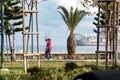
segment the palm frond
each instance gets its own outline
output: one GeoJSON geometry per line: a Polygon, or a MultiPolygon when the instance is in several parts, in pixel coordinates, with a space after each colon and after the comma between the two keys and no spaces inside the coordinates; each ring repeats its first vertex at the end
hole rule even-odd
{"type": "Polygon", "coordinates": [[[67,26],[70,28],[70,32],[72,32],[72,29],[74,17],[73,14],[74,14],[73,11],[73,7],[71,5],[70,10],[70,16],[69,17],[70,21],[69,19],[70,23],[69,21],[70,26],[67,26]]]}
{"type": "Polygon", "coordinates": [[[70,30],[70,33],[74,33],[74,31],[79,22],[80,22],[85,15],[90,14],[90,13],[83,10],[78,10],[78,8],[75,9],[75,11],[71,5],[70,9],[70,13],[65,7],[62,6],[60,6],[57,8],[62,10],[62,12],[60,11],[58,11],[61,15],[63,19],[67,25],[69,30],[70,30]]]}
{"type": "Polygon", "coordinates": [[[58,9],[61,9],[62,10],[62,12],[58,11],[60,13],[64,21],[65,21],[66,24],[67,24],[69,30],[70,30],[70,27],[69,28],[70,24],[69,24],[69,13],[65,7],[61,6],[58,7],[58,9]],[[63,12],[63,13],[62,13],[63,12]]]}
{"type": "Polygon", "coordinates": [[[76,8],[73,14],[73,22],[72,20],[73,26],[72,24],[73,28],[72,26],[72,32],[74,32],[74,30],[76,27],[76,23],[78,19],[79,13],[79,12],[78,8],[76,8]]]}
{"type": "Polygon", "coordinates": [[[67,25],[68,26],[69,26],[68,22],[63,14],[59,11],[58,11],[61,15],[63,19],[67,25]]]}
{"type": "Polygon", "coordinates": [[[82,9],[79,13],[79,15],[76,25],[87,15],[92,14],[89,12],[87,12],[83,10],[82,9]]]}
{"type": "Polygon", "coordinates": [[[58,9],[61,9],[63,11],[64,17],[65,15],[68,20],[69,18],[69,13],[65,7],[61,6],[59,6],[58,9]]]}

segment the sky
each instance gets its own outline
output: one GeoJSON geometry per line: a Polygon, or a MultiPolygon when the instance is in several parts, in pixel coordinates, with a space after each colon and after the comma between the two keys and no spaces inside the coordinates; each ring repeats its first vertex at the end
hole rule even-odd
{"type": "MultiPolygon", "coordinates": [[[[39,40],[40,45],[45,45],[45,38],[48,37],[52,39],[52,44],[55,45],[66,45],[66,43],[69,33],[69,31],[66,24],[64,22],[60,14],[59,14],[57,9],[59,5],[65,6],[69,11],[70,6],[73,6],[75,8],[77,7],[82,10],[85,9],[83,10],[90,11],[92,13],[98,12],[96,8],[85,8],[80,4],[80,0],[47,0],[49,1],[39,2],[38,4],[38,8],[39,12],[38,17],[39,23],[38,21],[40,36],[39,34],[39,38],[40,42],[39,40]]],[[[90,34],[94,33],[92,29],[95,28],[95,25],[91,24],[96,20],[94,20],[95,14],[92,15],[88,16],[85,16],[82,21],[78,24],[75,30],[75,33],[84,34],[90,34]]],[[[19,45],[23,44],[19,41],[22,41],[22,36],[16,36],[16,41],[18,45],[19,45]]],[[[20,34],[22,33],[17,33],[20,34]]]]}

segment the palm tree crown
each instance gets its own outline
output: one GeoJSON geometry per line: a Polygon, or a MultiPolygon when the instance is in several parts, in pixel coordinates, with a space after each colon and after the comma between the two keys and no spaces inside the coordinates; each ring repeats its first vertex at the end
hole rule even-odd
{"type": "Polygon", "coordinates": [[[60,9],[64,12],[63,13],[59,11],[58,11],[61,15],[63,19],[67,25],[70,32],[71,33],[73,33],[78,24],[83,18],[85,15],[90,14],[91,13],[84,11],[86,10],[78,10],[78,8],[75,9],[75,11],[71,5],[70,9],[70,13],[65,7],[62,6],[59,6],[58,9],[60,9]]]}

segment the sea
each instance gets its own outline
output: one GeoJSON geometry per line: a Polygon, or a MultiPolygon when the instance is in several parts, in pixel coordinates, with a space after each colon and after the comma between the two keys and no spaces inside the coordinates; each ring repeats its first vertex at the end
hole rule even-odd
{"type": "MultiPolygon", "coordinates": [[[[94,52],[98,49],[97,48],[96,46],[76,46],[76,52],[94,52]]],[[[67,52],[67,46],[65,45],[53,45],[52,48],[52,52],[67,52]]],[[[19,46],[21,45],[17,46],[19,45],[15,46],[15,52],[22,52],[23,50],[23,46],[19,46]]],[[[35,45],[33,50],[31,47],[32,46],[29,46],[28,51],[31,52],[31,51],[36,52],[37,50],[36,46],[35,45]]],[[[44,52],[45,50],[45,45],[41,45],[39,46],[40,48],[40,52],[44,52]]],[[[99,50],[103,50],[101,51],[105,50],[105,47],[104,46],[100,46],[99,50]]],[[[120,52],[120,46],[118,46],[118,52],[120,52]]],[[[5,46],[4,50],[6,48],[5,46]]]]}

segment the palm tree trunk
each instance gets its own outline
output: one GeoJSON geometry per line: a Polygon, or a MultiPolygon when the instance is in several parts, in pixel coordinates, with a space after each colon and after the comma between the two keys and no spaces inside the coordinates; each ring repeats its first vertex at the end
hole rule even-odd
{"type": "Polygon", "coordinates": [[[68,59],[76,59],[76,39],[74,34],[72,33],[71,33],[68,38],[67,41],[67,47],[68,55],[68,59]]]}

